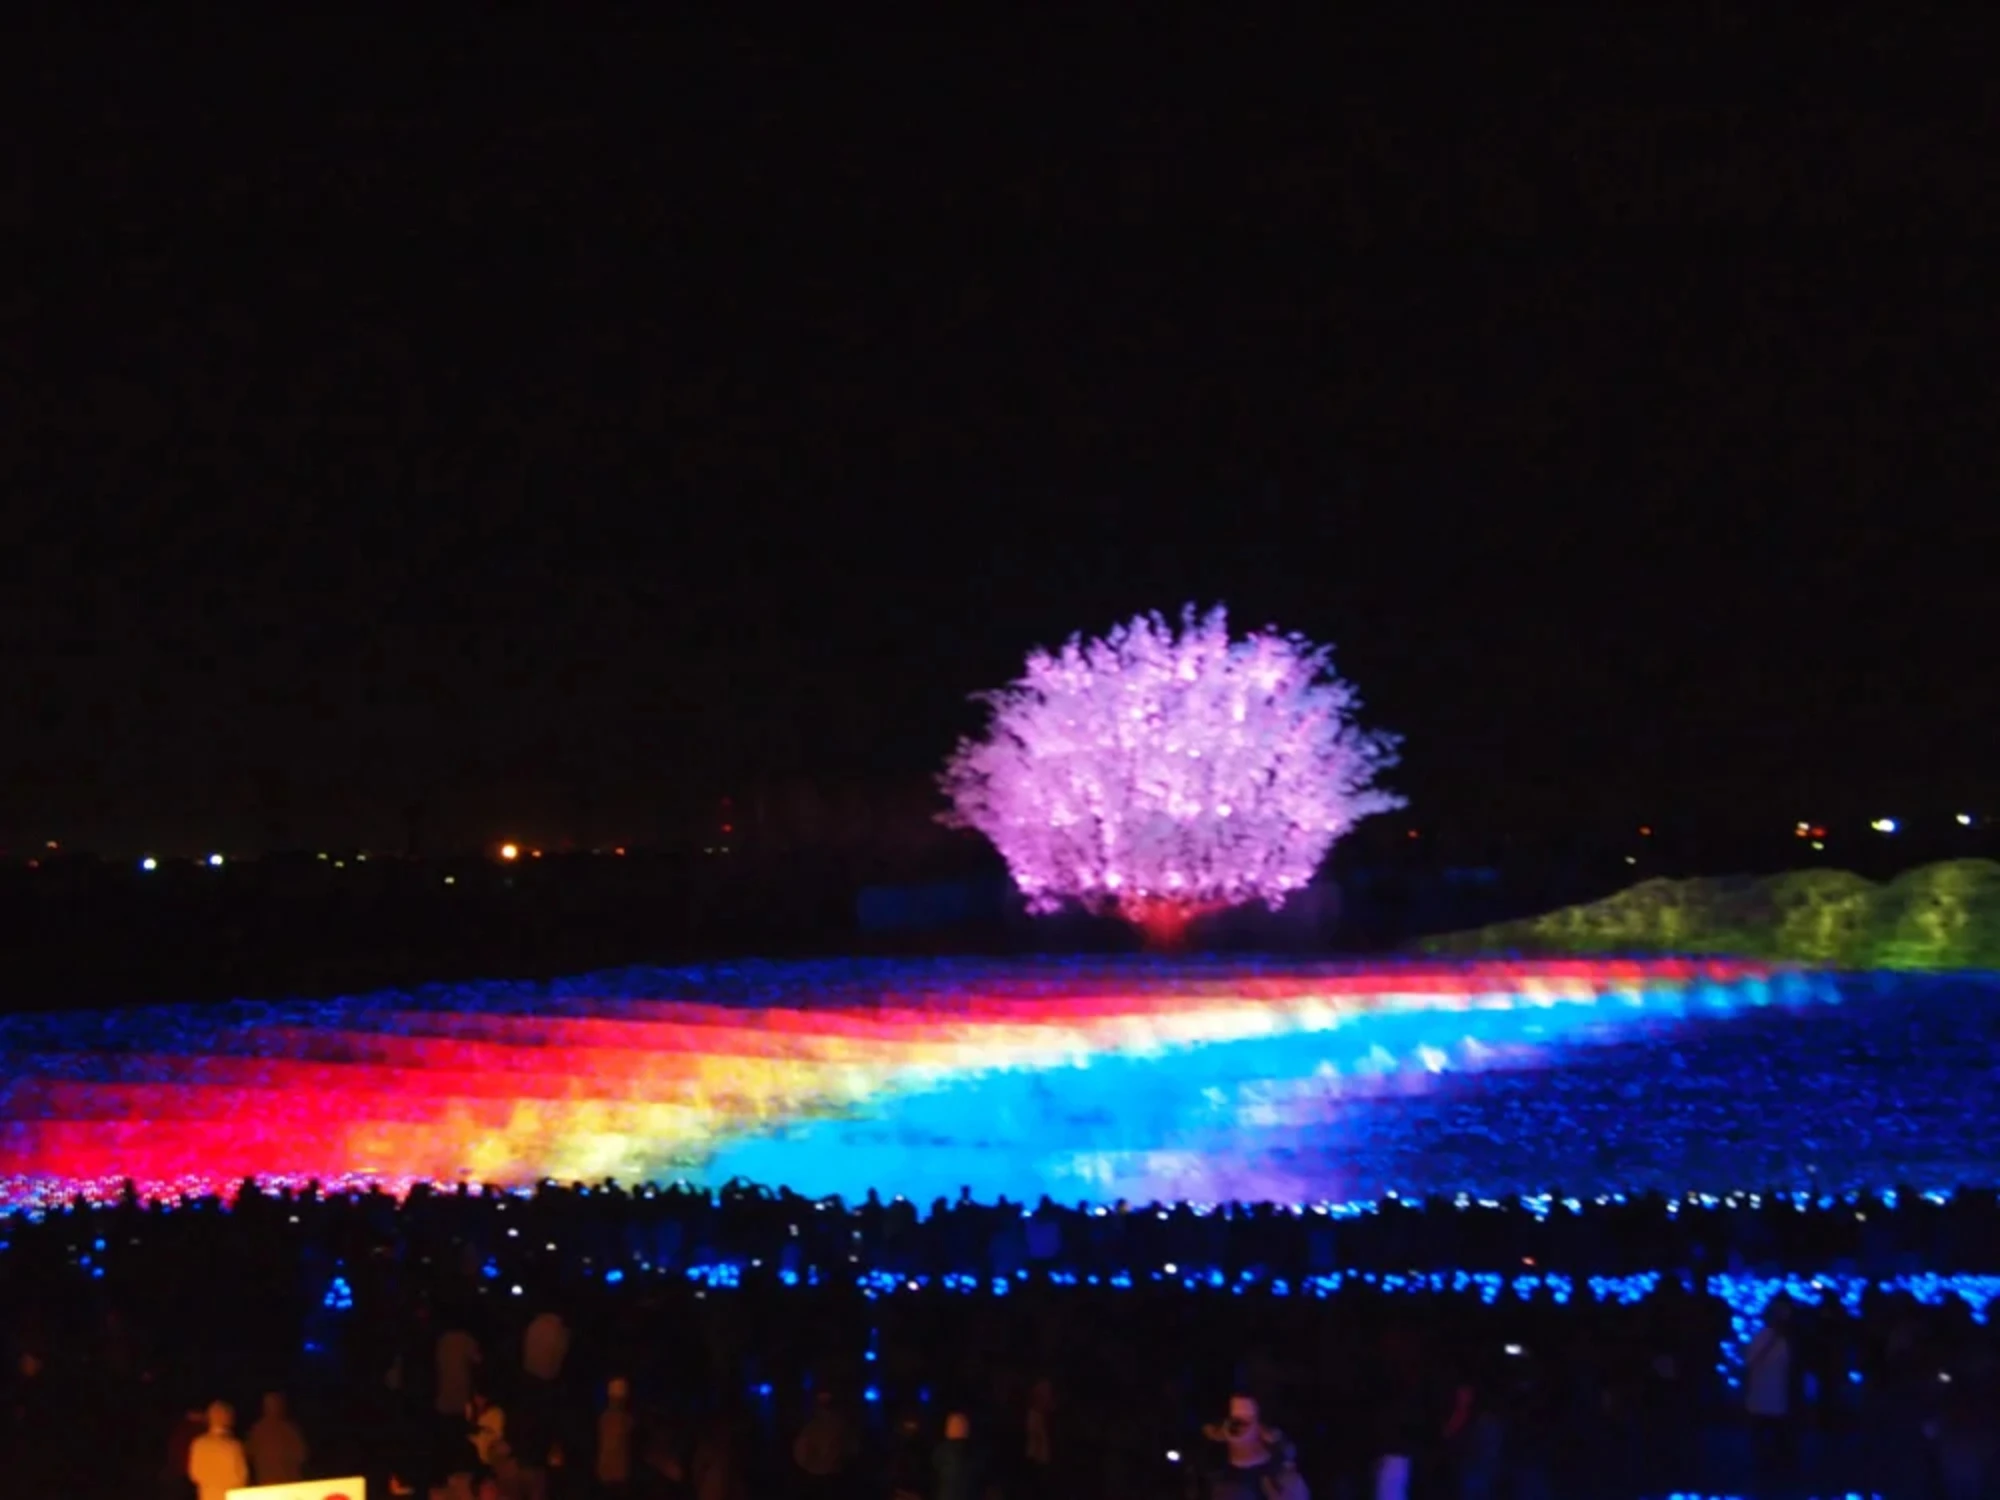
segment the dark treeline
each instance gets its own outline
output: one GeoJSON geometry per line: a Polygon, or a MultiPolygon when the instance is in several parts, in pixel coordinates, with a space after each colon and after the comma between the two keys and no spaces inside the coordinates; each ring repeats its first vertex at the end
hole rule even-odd
{"type": "MultiPolygon", "coordinates": [[[[185,858],[153,868],[59,851],[0,865],[0,939],[9,954],[0,1011],[349,992],[438,981],[548,978],[631,964],[834,954],[1112,952],[1133,948],[1136,936],[1115,920],[1026,918],[999,864],[980,840],[957,841],[946,855],[895,852],[844,838],[761,840],[752,826],[710,852],[634,847],[624,855],[520,851],[519,858],[424,859],[330,850],[226,861],[219,870],[185,858]]],[[[1601,897],[1645,876],[1771,870],[1818,861],[1881,878],[1928,859],[1990,850],[1986,826],[1941,828],[1847,838],[1817,854],[1789,836],[1727,846],[1711,863],[1664,828],[1621,841],[1466,849],[1387,825],[1340,846],[1316,886],[1275,915],[1254,906],[1208,920],[1193,935],[1198,946],[1224,952],[1381,953],[1431,933],[1481,926],[1601,897]]]]}

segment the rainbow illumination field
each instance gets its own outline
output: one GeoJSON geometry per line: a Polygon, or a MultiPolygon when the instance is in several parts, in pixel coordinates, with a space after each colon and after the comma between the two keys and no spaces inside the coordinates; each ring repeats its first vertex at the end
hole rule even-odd
{"type": "MultiPolygon", "coordinates": [[[[1688,1088],[1708,1052],[1738,1058],[1816,1034],[1848,1008],[1831,978],[1749,964],[1627,961],[1338,966],[1054,961],[1027,962],[857,962],[624,971],[545,986],[469,985],[337,1000],[4,1019],[0,1031],[0,1206],[135,1180],[149,1193],[206,1189],[240,1178],[528,1183],[538,1180],[758,1180],[810,1193],[939,1195],[967,1185],[981,1196],[1342,1202],[1397,1191],[1512,1191],[1556,1185],[1734,1187],[1703,1165],[1699,1118],[1675,1141],[1649,1126],[1648,1086],[1688,1088]]],[[[1784,1137],[1782,1163],[1820,1151],[1828,1178],[1880,1170],[1750,1099],[1753,1117],[1784,1137]]],[[[1743,1122],[1715,1121],[1723,1137],[1741,1138],[1743,1122]]]]}

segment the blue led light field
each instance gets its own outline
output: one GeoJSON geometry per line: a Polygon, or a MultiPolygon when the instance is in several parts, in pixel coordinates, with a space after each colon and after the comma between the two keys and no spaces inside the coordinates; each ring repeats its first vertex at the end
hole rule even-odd
{"type": "Polygon", "coordinates": [[[714,1156],[711,1172],[849,1196],[886,1182],[914,1198],[1005,1193],[1017,1199],[1362,1202],[1390,1194],[1713,1192],[1779,1186],[1839,1191],[2000,1181],[2000,988],[1977,979],[1825,979],[1779,1003],[1761,1004],[1730,986],[1582,1006],[1372,1014],[1319,1034],[1221,1043],[1141,1058],[1094,1058],[1032,1072],[986,1071],[899,1096],[850,1117],[790,1124],[733,1142],[714,1156]]]}

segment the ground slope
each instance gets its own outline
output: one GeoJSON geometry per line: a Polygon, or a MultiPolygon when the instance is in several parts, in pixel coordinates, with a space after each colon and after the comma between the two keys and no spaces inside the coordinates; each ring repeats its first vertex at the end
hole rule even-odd
{"type": "Polygon", "coordinates": [[[1541,955],[1652,954],[1711,954],[1817,963],[1841,967],[1913,970],[2000,969],[2000,861],[1968,859],[1927,864],[1881,885],[1844,870],[1805,870],[1764,877],[1714,877],[1647,880],[1603,900],[1519,921],[1433,937],[1420,945],[1423,952],[1444,955],[1507,952],[1541,955]]]}

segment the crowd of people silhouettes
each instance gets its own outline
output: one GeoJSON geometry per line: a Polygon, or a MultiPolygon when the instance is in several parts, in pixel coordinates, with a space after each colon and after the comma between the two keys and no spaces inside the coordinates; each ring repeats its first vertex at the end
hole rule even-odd
{"type": "Polygon", "coordinates": [[[605,1496],[747,1500],[796,1495],[875,1500],[1150,1500],[1368,1500],[1769,1492],[1980,1496],[1993,1481],[2000,1352],[1984,1313],[2000,1284],[2000,1210],[1991,1194],[1685,1199],[1386,1202],[1369,1211],[1230,1206],[825,1203],[736,1184],[720,1191],[547,1185],[531,1192],[240,1190],[173,1203],[65,1203],[0,1222],[0,1310],[15,1347],[4,1409],[6,1495],[72,1500],[141,1494],[216,1500],[244,1483],[364,1475],[372,1494],[549,1500],[605,1496]]]}

